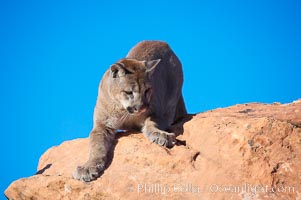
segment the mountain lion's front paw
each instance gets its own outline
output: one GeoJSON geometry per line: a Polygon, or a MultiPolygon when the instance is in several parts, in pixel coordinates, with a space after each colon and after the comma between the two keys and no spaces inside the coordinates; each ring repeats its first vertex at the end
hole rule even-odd
{"type": "Polygon", "coordinates": [[[170,133],[162,131],[154,131],[156,132],[152,132],[148,137],[148,139],[152,142],[156,143],[162,146],[164,146],[170,148],[174,146],[176,142],[176,138],[174,133],[170,133]]]}
{"type": "Polygon", "coordinates": [[[99,165],[84,164],[86,165],[82,166],[78,166],[76,170],[75,170],[73,174],[73,178],[79,180],[86,182],[92,181],[96,179],[100,176],[104,169],[103,170],[103,166],[99,165]]]}

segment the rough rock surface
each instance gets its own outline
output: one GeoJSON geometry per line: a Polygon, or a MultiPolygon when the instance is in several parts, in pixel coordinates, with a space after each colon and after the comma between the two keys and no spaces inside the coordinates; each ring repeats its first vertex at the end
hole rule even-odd
{"type": "MultiPolygon", "coordinates": [[[[239,105],[214,110],[188,117],[185,121],[183,134],[178,136],[178,145],[171,149],[166,149],[150,143],[142,134],[130,133],[122,133],[118,138],[112,154],[112,160],[102,176],[94,182],[85,183],[72,179],[71,175],[77,165],[84,163],[88,155],[88,139],[78,139],[65,142],[58,146],[50,148],[40,159],[37,174],[31,177],[20,179],[12,183],[4,193],[10,199],[246,199],[301,199],[301,100],[288,104],[264,104],[254,103],[239,105]]],[[[175,132],[180,133],[182,125],[178,124],[174,128],[175,132]]]]}

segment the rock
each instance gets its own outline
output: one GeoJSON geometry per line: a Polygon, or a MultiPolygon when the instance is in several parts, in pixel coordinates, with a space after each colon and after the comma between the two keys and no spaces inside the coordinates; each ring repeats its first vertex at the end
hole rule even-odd
{"type": "Polygon", "coordinates": [[[187,117],[182,124],[175,125],[174,132],[181,132],[181,127],[185,127],[183,134],[178,136],[178,144],[170,150],[151,143],[141,134],[133,133],[124,133],[119,135],[111,155],[112,159],[108,167],[100,178],[93,182],[85,183],[72,179],[72,173],[77,165],[83,164],[86,160],[88,155],[88,139],[78,139],[65,142],[58,146],[50,148],[40,159],[37,174],[31,177],[20,179],[12,183],[5,192],[6,198],[13,199],[246,199],[301,199],[301,100],[288,104],[265,104],[253,103],[233,106],[214,110],[187,117]]]}

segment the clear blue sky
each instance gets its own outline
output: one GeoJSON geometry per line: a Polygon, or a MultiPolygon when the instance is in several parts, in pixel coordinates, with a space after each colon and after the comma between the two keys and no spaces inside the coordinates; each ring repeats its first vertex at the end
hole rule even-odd
{"type": "Polygon", "coordinates": [[[219,1],[205,0],[168,1],[156,0],[142,2],[130,0],[123,1],[27,1],[1,0],[0,5],[0,36],[1,136],[1,160],[0,189],[3,191],[11,181],[34,174],[40,155],[48,148],[64,141],[81,137],[87,137],[92,126],[92,118],[93,108],[96,100],[98,83],[102,75],[109,65],[126,55],[129,49],[139,41],[151,39],[167,41],[181,60],[184,68],[185,80],[183,91],[188,111],[194,113],[245,102],[263,102],[268,103],[277,102],[288,103],[301,97],[301,11],[300,2],[287,0],[279,1],[275,0],[219,1]]]}

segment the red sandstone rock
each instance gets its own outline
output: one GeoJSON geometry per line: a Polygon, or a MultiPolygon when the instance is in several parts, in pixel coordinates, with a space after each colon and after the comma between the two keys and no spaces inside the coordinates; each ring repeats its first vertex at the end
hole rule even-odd
{"type": "MultiPolygon", "coordinates": [[[[10,199],[164,199],[297,199],[301,199],[301,100],[288,104],[267,104],[251,103],[213,110],[193,116],[187,116],[183,135],[178,136],[178,145],[169,150],[150,143],[142,134],[126,133],[120,135],[114,149],[112,161],[101,177],[95,181],[88,183],[84,183],[71,178],[72,173],[76,166],[84,163],[88,155],[88,139],[78,139],[65,142],[58,146],[50,148],[40,159],[38,167],[38,174],[31,177],[20,179],[12,183],[4,193],[10,199]]],[[[173,130],[180,133],[181,125],[176,125],[173,130]]]]}

